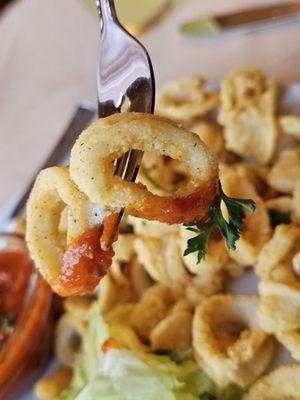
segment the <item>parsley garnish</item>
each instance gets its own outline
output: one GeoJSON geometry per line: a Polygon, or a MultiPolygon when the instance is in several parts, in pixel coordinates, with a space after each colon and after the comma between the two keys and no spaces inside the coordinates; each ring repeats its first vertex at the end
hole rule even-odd
{"type": "Polygon", "coordinates": [[[222,189],[221,183],[219,181],[219,195],[216,202],[209,212],[209,222],[202,224],[185,224],[186,228],[187,229],[197,234],[196,236],[188,240],[186,249],[183,256],[185,256],[191,253],[197,252],[197,263],[199,263],[205,256],[206,247],[211,233],[214,228],[219,229],[227,245],[228,249],[235,251],[236,247],[235,243],[239,238],[243,230],[245,216],[244,207],[251,213],[255,211],[255,204],[253,200],[247,199],[239,199],[226,196],[222,189]],[[228,222],[224,217],[221,210],[221,203],[223,200],[228,212],[228,222]]]}

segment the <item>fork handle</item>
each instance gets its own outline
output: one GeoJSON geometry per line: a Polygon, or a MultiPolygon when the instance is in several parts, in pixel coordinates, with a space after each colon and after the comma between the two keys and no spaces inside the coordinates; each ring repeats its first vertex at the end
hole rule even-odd
{"type": "Polygon", "coordinates": [[[113,20],[118,22],[118,20],[114,2],[114,0],[96,0],[96,4],[101,18],[99,19],[103,22],[106,20],[113,20]]]}

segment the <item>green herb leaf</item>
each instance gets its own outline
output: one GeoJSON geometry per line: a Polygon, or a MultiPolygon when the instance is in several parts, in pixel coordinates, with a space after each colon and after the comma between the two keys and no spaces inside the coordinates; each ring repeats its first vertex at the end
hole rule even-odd
{"type": "Polygon", "coordinates": [[[199,396],[199,400],[216,400],[217,398],[213,395],[207,392],[204,393],[203,393],[199,396]]]}
{"type": "Polygon", "coordinates": [[[228,197],[223,191],[219,181],[219,198],[209,212],[209,222],[204,224],[185,224],[187,230],[188,230],[198,234],[196,236],[188,240],[186,249],[183,256],[185,256],[191,253],[197,252],[197,264],[205,257],[206,247],[213,228],[217,228],[221,233],[229,250],[236,250],[235,242],[239,239],[244,227],[244,220],[246,216],[245,213],[244,208],[252,213],[255,209],[255,203],[249,199],[239,199],[228,197]],[[223,200],[228,212],[228,222],[224,217],[221,210],[221,203],[223,200]]]}
{"type": "Polygon", "coordinates": [[[188,349],[180,351],[174,351],[162,349],[158,349],[153,352],[154,354],[164,356],[168,356],[174,362],[179,365],[191,358],[193,354],[193,349],[191,348],[188,349]]]}
{"type": "Polygon", "coordinates": [[[233,383],[229,383],[226,387],[219,388],[218,393],[218,398],[224,400],[241,400],[245,390],[239,386],[233,383]]]}
{"type": "Polygon", "coordinates": [[[173,351],[170,353],[170,357],[172,361],[179,365],[183,363],[192,357],[193,353],[193,349],[191,348],[189,349],[188,349],[180,351],[173,351]]]}

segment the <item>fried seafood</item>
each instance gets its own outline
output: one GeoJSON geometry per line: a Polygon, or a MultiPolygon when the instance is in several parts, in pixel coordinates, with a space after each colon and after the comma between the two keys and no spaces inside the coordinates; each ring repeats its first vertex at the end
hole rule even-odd
{"type": "Polygon", "coordinates": [[[175,288],[179,291],[191,281],[191,277],[188,273],[183,263],[182,256],[179,250],[178,241],[178,235],[169,235],[163,238],[137,237],[134,244],[139,261],[144,267],[149,274],[155,281],[163,284],[163,285],[175,288]]]}
{"type": "Polygon", "coordinates": [[[300,290],[300,277],[295,273],[292,262],[293,258],[298,252],[300,248],[300,227],[292,225],[281,224],[277,226],[272,237],[264,246],[259,254],[255,268],[257,274],[264,280],[270,280],[270,281],[283,283],[300,290]]]}
{"type": "Polygon", "coordinates": [[[35,387],[35,395],[38,400],[53,400],[58,399],[65,388],[70,384],[72,376],[72,369],[62,367],[57,370],[51,373],[42,379],[38,381],[35,387]]]}
{"type": "Polygon", "coordinates": [[[291,355],[295,360],[300,361],[300,326],[299,329],[297,329],[289,331],[284,331],[276,333],[276,338],[291,354],[291,355]]]}
{"type": "Polygon", "coordinates": [[[40,172],[37,178],[27,203],[27,218],[26,239],[32,257],[41,273],[54,290],[61,295],[65,296],[90,292],[95,288],[111,262],[113,254],[112,250],[103,251],[100,245],[101,228],[95,224],[94,220],[91,216],[91,205],[85,195],[80,192],[69,176],[68,168],[53,167],[40,172]]]}
{"type": "Polygon", "coordinates": [[[278,159],[272,167],[268,175],[267,179],[270,186],[276,190],[283,193],[292,193],[300,182],[300,147],[296,147],[292,149],[283,150],[279,155],[278,159]]]}
{"type": "Polygon", "coordinates": [[[135,306],[131,314],[131,324],[138,334],[143,340],[149,341],[151,332],[154,327],[167,316],[172,307],[175,303],[176,299],[171,289],[160,284],[156,284],[145,291],[141,299],[135,306]]]}
{"type": "Polygon", "coordinates": [[[246,215],[243,232],[239,240],[236,244],[236,251],[230,251],[230,257],[242,266],[247,266],[254,265],[261,249],[265,243],[269,240],[271,233],[270,219],[263,200],[258,194],[253,182],[245,169],[229,166],[222,166],[220,172],[221,180],[224,191],[230,196],[238,198],[252,198],[255,202],[256,208],[255,213],[246,215]]]}
{"type": "Polygon", "coordinates": [[[165,318],[156,325],[151,332],[150,336],[151,348],[154,350],[159,350],[163,349],[172,351],[188,349],[192,347],[192,320],[193,316],[191,311],[179,311],[172,313],[165,318]]]}
{"type": "Polygon", "coordinates": [[[174,81],[169,82],[164,85],[161,95],[157,104],[157,112],[158,114],[178,122],[188,121],[196,117],[202,116],[217,108],[219,100],[217,92],[208,92],[205,88],[205,80],[199,77],[189,77],[174,81]]]}
{"type": "Polygon", "coordinates": [[[155,281],[169,287],[179,295],[184,297],[190,301],[194,306],[198,305],[205,297],[219,292],[222,288],[225,275],[225,271],[230,273],[230,267],[227,268],[228,255],[226,251],[224,243],[219,239],[211,238],[208,244],[205,258],[197,265],[197,258],[194,253],[186,257],[183,256],[183,250],[190,233],[182,226],[180,236],[178,234],[171,234],[165,237],[147,237],[141,236],[136,238],[134,245],[139,261],[155,281]]]}
{"type": "Polygon", "coordinates": [[[296,187],[293,194],[293,212],[295,216],[296,221],[299,223],[300,223],[300,182],[299,182],[296,187]]]}
{"type": "Polygon", "coordinates": [[[193,124],[190,128],[191,131],[196,133],[209,149],[220,158],[224,154],[225,150],[225,146],[222,128],[216,124],[211,122],[203,121],[198,121],[193,124]]]}
{"type": "Polygon", "coordinates": [[[241,156],[247,157],[251,156],[255,157],[258,162],[264,164],[270,162],[275,152],[278,140],[279,134],[275,113],[277,90],[275,82],[267,78],[260,72],[255,69],[248,67],[243,67],[230,72],[221,85],[220,99],[221,103],[219,117],[220,124],[224,126],[224,132],[226,144],[226,148],[241,156]]]}
{"type": "Polygon", "coordinates": [[[258,312],[259,320],[261,328],[266,332],[275,334],[286,331],[297,330],[300,328],[300,290],[282,283],[270,281],[260,281],[259,286],[260,302],[258,312]]]}
{"type": "Polygon", "coordinates": [[[142,218],[138,218],[130,216],[128,216],[128,223],[133,227],[135,235],[146,237],[154,237],[156,238],[163,237],[177,233],[179,229],[179,226],[175,224],[171,225],[155,221],[146,220],[142,218]]]}
{"type": "Polygon", "coordinates": [[[244,296],[216,295],[204,300],[197,308],[194,315],[193,324],[193,344],[196,354],[196,358],[199,364],[214,380],[218,385],[223,386],[231,382],[233,382],[243,387],[248,385],[261,375],[268,365],[273,351],[273,345],[272,338],[262,331],[259,326],[256,313],[259,300],[256,297],[244,296]]]}
{"type": "Polygon", "coordinates": [[[80,355],[82,350],[81,346],[82,338],[86,332],[86,322],[81,319],[77,318],[73,315],[69,313],[65,313],[59,320],[56,329],[56,354],[58,358],[62,364],[69,367],[73,367],[76,361],[80,355]]]}
{"type": "Polygon", "coordinates": [[[275,370],[269,374],[264,376],[257,381],[243,397],[242,400],[299,400],[300,388],[300,382],[299,378],[300,372],[300,365],[284,365],[279,367],[275,370]]]}
{"type": "MultiPolygon", "coordinates": [[[[222,269],[227,262],[229,257],[226,248],[226,246],[222,237],[216,234],[211,236],[207,244],[205,257],[198,264],[196,253],[190,253],[184,257],[184,263],[187,269],[193,274],[202,276],[206,274],[210,274],[210,276],[221,274],[222,269]]],[[[183,254],[186,247],[187,241],[193,237],[194,233],[188,230],[187,230],[183,225],[180,229],[180,243],[181,253],[183,254]]],[[[219,285],[219,290],[221,287],[219,285]]]]}
{"type": "Polygon", "coordinates": [[[296,139],[300,140],[300,116],[286,115],[280,117],[279,120],[280,127],[283,133],[291,136],[295,138],[296,139]]]}
{"type": "Polygon", "coordinates": [[[261,327],[267,332],[274,333],[296,329],[300,328],[300,278],[297,268],[297,258],[300,247],[300,228],[293,225],[282,224],[277,226],[271,239],[265,244],[260,253],[255,268],[256,272],[263,280],[259,285],[260,302],[259,309],[259,318],[261,327]],[[289,312],[285,312],[288,308],[289,312]]]}
{"type": "Polygon", "coordinates": [[[128,214],[148,219],[153,219],[169,223],[180,223],[196,221],[200,221],[207,218],[207,214],[217,194],[218,168],[215,158],[206,147],[197,135],[178,127],[173,123],[162,118],[140,113],[121,113],[99,120],[82,133],[72,149],[70,164],[70,171],[71,177],[79,188],[85,193],[92,202],[112,207],[125,207],[128,214]],[[150,192],[141,184],[125,181],[114,174],[113,160],[117,158],[132,148],[154,152],[174,158],[187,164],[191,174],[191,180],[171,196],[159,196],[150,192]]]}

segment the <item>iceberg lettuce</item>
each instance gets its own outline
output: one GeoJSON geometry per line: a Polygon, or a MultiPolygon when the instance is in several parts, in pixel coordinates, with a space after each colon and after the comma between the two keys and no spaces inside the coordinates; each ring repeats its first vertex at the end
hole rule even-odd
{"type": "Polygon", "coordinates": [[[189,357],[189,352],[185,352],[171,356],[148,353],[140,350],[118,349],[113,348],[103,353],[102,346],[107,339],[112,337],[119,343],[134,343],[133,339],[127,331],[120,326],[116,329],[107,325],[101,317],[98,304],[96,302],[91,309],[87,333],[83,339],[82,357],[77,363],[74,370],[73,377],[70,387],[62,393],[61,400],[92,400],[96,399],[115,400],[199,400],[201,394],[210,393],[214,396],[218,394],[218,389],[213,382],[189,357]]]}

